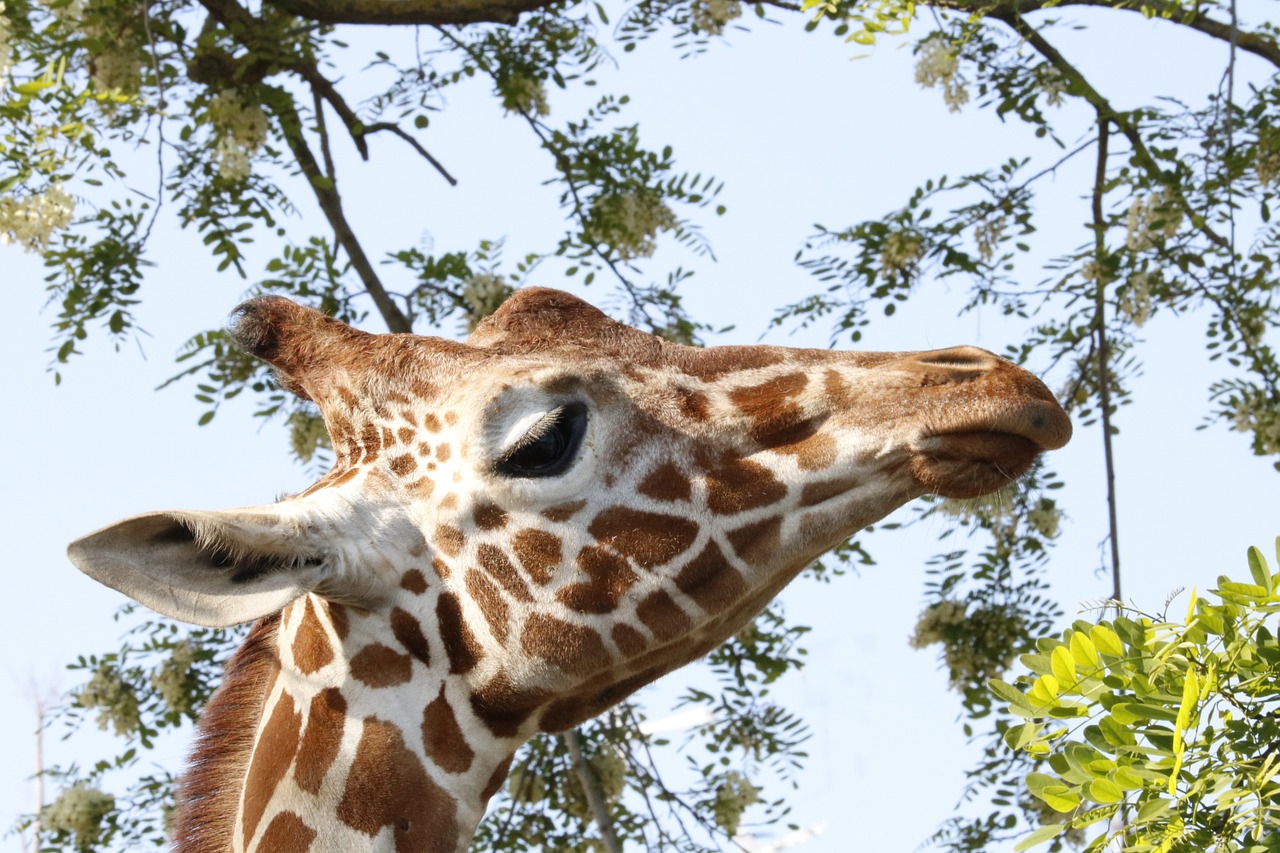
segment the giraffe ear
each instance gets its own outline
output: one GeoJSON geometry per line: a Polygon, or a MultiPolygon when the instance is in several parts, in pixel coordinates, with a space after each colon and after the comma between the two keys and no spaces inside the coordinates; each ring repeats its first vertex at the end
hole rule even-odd
{"type": "Polygon", "coordinates": [[[159,613],[186,622],[212,627],[225,627],[250,621],[277,611],[296,598],[314,588],[329,573],[330,559],[303,535],[301,519],[285,517],[275,505],[219,512],[157,512],[130,517],[80,538],[68,546],[68,558],[82,572],[159,613]]]}

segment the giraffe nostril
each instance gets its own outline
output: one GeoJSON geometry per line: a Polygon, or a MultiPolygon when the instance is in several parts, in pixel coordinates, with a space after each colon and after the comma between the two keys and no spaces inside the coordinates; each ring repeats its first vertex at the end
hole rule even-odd
{"type": "Polygon", "coordinates": [[[931,367],[952,368],[971,370],[991,370],[1000,365],[1001,360],[990,352],[976,347],[961,346],[919,353],[912,359],[915,363],[931,367]]]}

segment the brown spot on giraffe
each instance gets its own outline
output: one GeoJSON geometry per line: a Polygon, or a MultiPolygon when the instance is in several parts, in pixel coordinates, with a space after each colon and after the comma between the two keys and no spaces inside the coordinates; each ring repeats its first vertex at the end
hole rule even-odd
{"type": "Polygon", "coordinates": [[[440,431],[442,427],[441,422],[435,413],[427,413],[423,419],[423,427],[430,432],[435,433],[440,431]]]}
{"type": "Polygon", "coordinates": [[[334,653],[327,635],[320,621],[311,596],[307,596],[302,599],[303,614],[295,634],[291,649],[294,662],[300,671],[306,674],[313,674],[328,665],[334,658],[334,653]]]}
{"type": "Polygon", "coordinates": [[[465,544],[465,539],[461,531],[450,525],[445,524],[436,526],[434,537],[436,545],[447,555],[451,557],[457,556],[465,544]]]}
{"type": "Polygon", "coordinates": [[[480,567],[495,580],[517,601],[532,602],[533,598],[523,580],[504,552],[496,546],[485,543],[478,546],[477,557],[480,567]]]}
{"type": "Polygon", "coordinates": [[[382,447],[381,434],[376,424],[368,423],[361,429],[360,440],[361,447],[364,455],[361,461],[366,464],[371,463],[379,457],[382,447]]]}
{"type": "Polygon", "coordinates": [[[451,455],[451,449],[449,443],[440,443],[436,448],[435,453],[436,459],[440,462],[447,462],[451,455]]]}
{"type": "Polygon", "coordinates": [[[642,567],[651,569],[666,563],[689,548],[697,537],[699,530],[697,523],[685,517],[642,511],[623,506],[613,506],[596,515],[587,530],[599,543],[632,560],[642,567]]]}
{"type": "Polygon", "coordinates": [[[436,611],[438,627],[450,665],[450,674],[462,674],[470,671],[484,654],[462,615],[460,604],[456,595],[450,592],[441,592],[437,601],[436,611]]]}
{"type": "MultiPolygon", "coordinates": [[[[397,437],[400,443],[407,446],[411,444],[416,436],[416,430],[410,427],[406,426],[400,428],[397,432],[397,437]]],[[[411,416],[404,419],[412,421],[411,416]]]]}
{"type": "Polygon", "coordinates": [[[557,592],[557,599],[571,609],[578,612],[603,614],[613,612],[623,596],[639,579],[626,560],[598,546],[589,546],[580,551],[576,559],[579,569],[588,575],[589,581],[569,584],[557,592]]]}
{"type": "Polygon", "coordinates": [[[553,522],[562,523],[570,520],[573,516],[587,505],[586,500],[578,500],[557,505],[546,509],[541,512],[542,516],[553,522]]]}
{"type": "Polygon", "coordinates": [[[638,630],[625,623],[617,623],[612,629],[611,636],[620,653],[625,657],[633,657],[643,652],[647,646],[648,642],[645,636],[638,630]]]}
{"type": "Polygon", "coordinates": [[[637,489],[640,493],[654,499],[666,502],[687,501],[691,494],[691,481],[680,468],[670,462],[666,462],[649,473],[637,489]]]}
{"type": "Polygon", "coordinates": [[[290,767],[298,746],[302,717],[288,693],[281,693],[258,739],[246,775],[242,797],[242,830],[246,843],[252,839],[272,795],[290,767]]]}
{"type": "Polygon", "coordinates": [[[539,691],[518,689],[504,672],[499,672],[482,687],[472,692],[470,702],[473,713],[498,737],[511,737],[517,734],[520,728],[534,711],[547,700],[546,694],[539,691]]]}
{"type": "Polygon", "coordinates": [[[547,585],[554,578],[554,569],[560,564],[562,557],[561,538],[551,533],[533,528],[526,528],[517,532],[512,538],[512,549],[521,566],[534,582],[540,585],[547,585]]]}
{"type": "Polygon", "coordinates": [[[398,476],[403,477],[413,472],[417,467],[417,461],[413,455],[409,454],[403,454],[393,457],[390,461],[389,466],[392,472],[398,476]]]}
{"type": "Polygon", "coordinates": [[[350,623],[350,619],[346,606],[331,602],[325,602],[330,622],[339,640],[345,640],[349,632],[350,623]]]}
{"type": "Polygon", "coordinates": [[[481,793],[482,801],[486,802],[494,796],[501,788],[509,773],[514,756],[514,752],[513,754],[500,763],[491,776],[481,793]]]}
{"type": "Polygon", "coordinates": [[[393,635],[400,644],[415,658],[425,665],[430,665],[430,653],[427,639],[424,634],[420,623],[416,617],[404,609],[397,607],[391,611],[390,622],[393,635]]]}
{"type": "Polygon", "coordinates": [[[579,675],[591,674],[607,667],[612,660],[599,634],[591,628],[574,624],[540,613],[534,613],[525,622],[521,635],[521,646],[526,653],[545,660],[568,673],[579,675]]]}
{"type": "Polygon", "coordinates": [[[856,487],[858,481],[853,478],[835,478],[807,483],[802,490],[799,506],[804,507],[809,507],[846,493],[856,487]]]}
{"type": "Polygon", "coordinates": [[[702,465],[706,470],[707,506],[714,514],[729,515],[773,504],[785,497],[787,489],[771,470],[759,462],[727,455],[715,463],[702,465]]]}
{"type": "Polygon", "coordinates": [[[317,834],[315,830],[308,826],[300,816],[294,812],[279,812],[269,824],[256,848],[260,853],[308,853],[317,834]]]}
{"type": "Polygon", "coordinates": [[[385,688],[407,683],[412,676],[412,660],[409,655],[398,652],[383,644],[375,642],[366,646],[350,660],[350,670],[353,677],[370,687],[385,688]]]}
{"type": "Polygon", "coordinates": [[[396,853],[455,853],[457,832],[456,803],[426,772],[417,756],[408,749],[400,730],[394,725],[374,717],[364,719],[363,729],[343,796],[337,807],[337,817],[353,829],[373,837],[386,827],[393,828],[396,853]]]}
{"type": "Polygon", "coordinates": [[[730,564],[715,540],[708,542],[702,552],[683,567],[675,578],[677,588],[696,602],[701,608],[709,613],[715,613],[729,606],[741,598],[747,592],[747,585],[740,572],[730,564]]]}
{"type": "Polygon", "coordinates": [[[728,533],[727,537],[734,550],[743,561],[749,564],[758,563],[764,555],[777,552],[779,546],[782,517],[774,516],[734,529],[728,533]]]}
{"type": "Polygon", "coordinates": [[[477,527],[483,530],[492,530],[501,528],[507,523],[508,515],[504,510],[494,504],[484,501],[476,502],[473,512],[473,519],[477,527]]]}
{"type": "Polygon", "coordinates": [[[426,591],[428,587],[426,579],[423,573],[417,569],[409,569],[401,578],[400,583],[400,587],[419,596],[426,591]]]}
{"type": "Polygon", "coordinates": [[[445,695],[445,685],[441,684],[439,695],[426,706],[423,714],[422,735],[425,755],[437,766],[448,773],[462,773],[469,770],[474,759],[474,752],[469,745],[458,723],[453,709],[445,695]]]}
{"type": "Polygon", "coordinates": [[[495,639],[501,644],[506,644],[509,633],[509,607],[498,588],[481,572],[472,568],[466,574],[466,585],[468,594],[479,606],[495,639]]]}
{"type": "Polygon", "coordinates": [[[327,688],[316,695],[312,700],[296,759],[294,780],[302,790],[312,794],[318,793],[321,783],[337,756],[344,730],[347,704],[338,688],[327,688]]]}
{"type": "Polygon", "coordinates": [[[697,422],[704,422],[708,419],[710,409],[707,396],[701,392],[693,389],[681,387],[676,389],[677,408],[684,417],[697,422]]]}
{"type": "Polygon", "coordinates": [[[691,619],[666,591],[659,589],[647,596],[637,607],[637,617],[652,631],[658,642],[666,642],[688,631],[692,624],[691,619]]]}

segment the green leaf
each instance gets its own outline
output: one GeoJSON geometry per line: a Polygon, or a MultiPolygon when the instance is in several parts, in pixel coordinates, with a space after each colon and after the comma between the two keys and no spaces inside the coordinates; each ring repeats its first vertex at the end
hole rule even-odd
{"type": "Polygon", "coordinates": [[[1075,683],[1075,660],[1069,648],[1064,645],[1060,645],[1053,650],[1051,657],[1051,663],[1054,676],[1061,685],[1068,686],[1075,683]]]}
{"type": "Polygon", "coordinates": [[[1056,811],[1063,813],[1073,812],[1081,803],[1081,799],[1076,790],[1064,785],[1057,785],[1047,786],[1040,791],[1039,798],[1056,811]]]}
{"type": "Polygon", "coordinates": [[[1102,779],[1095,779],[1085,784],[1084,790],[1089,799],[1100,804],[1109,804],[1121,802],[1124,796],[1121,788],[1113,781],[1104,778],[1102,779]]]}
{"type": "Polygon", "coordinates": [[[1098,665],[1098,654],[1096,646],[1087,634],[1078,631],[1072,633],[1070,640],[1070,650],[1077,669],[1090,670],[1098,665]]]}
{"type": "Polygon", "coordinates": [[[1265,558],[1260,550],[1254,546],[1250,546],[1247,551],[1248,564],[1255,583],[1262,587],[1268,596],[1275,594],[1272,575],[1268,569],[1265,558]]]}
{"type": "Polygon", "coordinates": [[[1066,829],[1065,825],[1046,824],[1038,828],[1016,844],[1014,848],[1015,853],[1019,853],[1061,835],[1066,829]]]}
{"type": "Polygon", "coordinates": [[[1118,635],[1108,626],[1099,624],[1092,627],[1089,633],[1093,644],[1100,653],[1113,656],[1123,656],[1124,648],[1118,635]]]}

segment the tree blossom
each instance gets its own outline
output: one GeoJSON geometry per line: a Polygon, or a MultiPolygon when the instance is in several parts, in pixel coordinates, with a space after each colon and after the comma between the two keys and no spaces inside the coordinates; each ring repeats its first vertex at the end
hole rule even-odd
{"type": "Polygon", "coordinates": [[[927,39],[920,45],[915,77],[917,83],[925,88],[942,87],[944,100],[952,112],[958,112],[963,104],[969,101],[967,82],[959,73],[959,58],[954,48],[945,39],[936,37],[927,39]]]}
{"type": "Polygon", "coordinates": [[[10,196],[0,197],[0,245],[21,244],[29,252],[44,252],[55,233],[71,225],[75,204],[74,199],[57,183],[41,193],[32,193],[22,198],[10,196]]]}
{"type": "Polygon", "coordinates": [[[220,176],[231,181],[242,181],[250,175],[250,158],[265,144],[269,130],[268,119],[259,105],[243,103],[235,89],[225,89],[213,98],[209,105],[209,117],[218,134],[215,149],[220,176]]]}

